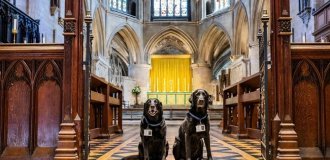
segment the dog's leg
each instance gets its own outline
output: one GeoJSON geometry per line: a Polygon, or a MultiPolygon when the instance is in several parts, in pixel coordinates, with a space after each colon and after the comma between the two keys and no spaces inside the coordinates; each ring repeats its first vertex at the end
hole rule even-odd
{"type": "Polygon", "coordinates": [[[144,139],[143,143],[144,155],[144,160],[149,160],[149,149],[147,139],[144,139]]]}
{"type": "Polygon", "coordinates": [[[186,156],[186,160],[191,160],[191,139],[190,134],[189,136],[186,132],[185,135],[185,146],[186,156]]]}
{"type": "Polygon", "coordinates": [[[205,138],[204,140],[206,147],[208,160],[212,160],[211,150],[210,143],[210,134],[208,133],[205,138]]]}
{"type": "Polygon", "coordinates": [[[166,141],[165,144],[163,147],[162,156],[162,160],[166,160],[166,141]]]}

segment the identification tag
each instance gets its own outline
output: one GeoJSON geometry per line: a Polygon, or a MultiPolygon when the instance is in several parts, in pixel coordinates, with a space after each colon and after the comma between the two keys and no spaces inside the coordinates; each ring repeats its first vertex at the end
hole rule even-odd
{"type": "Polygon", "coordinates": [[[205,130],[205,125],[201,124],[200,124],[196,126],[196,132],[204,132],[205,130]]]}
{"type": "Polygon", "coordinates": [[[152,136],[152,130],[150,129],[145,129],[144,132],[144,136],[152,136]]]}

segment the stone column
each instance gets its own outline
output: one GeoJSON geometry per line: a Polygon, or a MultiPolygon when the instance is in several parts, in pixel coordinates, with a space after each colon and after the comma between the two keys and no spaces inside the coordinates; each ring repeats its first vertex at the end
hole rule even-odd
{"type": "Polygon", "coordinates": [[[135,98],[133,94],[131,93],[132,89],[136,86],[136,80],[130,77],[128,77],[124,76],[123,79],[124,79],[123,82],[123,99],[124,101],[129,103],[130,105],[134,105],[135,103],[135,98]]]}
{"type": "Polygon", "coordinates": [[[191,65],[192,69],[192,90],[200,89],[204,89],[208,91],[210,93],[212,93],[212,89],[210,84],[212,80],[212,72],[209,64],[205,63],[197,63],[191,65]]]}
{"type": "Polygon", "coordinates": [[[139,104],[143,104],[147,99],[147,92],[149,91],[150,87],[149,81],[150,77],[150,72],[151,66],[147,64],[133,64],[135,65],[130,65],[129,72],[129,76],[136,80],[136,85],[139,85],[141,89],[141,92],[139,96],[138,97],[138,102],[139,104]]]}

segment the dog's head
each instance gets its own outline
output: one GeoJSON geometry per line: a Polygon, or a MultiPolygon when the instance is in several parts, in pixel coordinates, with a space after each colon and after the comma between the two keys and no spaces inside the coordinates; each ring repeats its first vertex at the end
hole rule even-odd
{"type": "Polygon", "coordinates": [[[208,94],[206,90],[200,89],[196,89],[191,95],[189,99],[189,101],[191,104],[191,110],[198,113],[206,113],[208,108],[209,104],[212,104],[213,99],[211,95],[208,94]]]}
{"type": "Polygon", "coordinates": [[[163,113],[162,104],[159,100],[155,98],[150,98],[152,99],[148,99],[144,104],[144,116],[148,118],[149,120],[158,121],[156,120],[161,120],[162,118],[163,113]]]}

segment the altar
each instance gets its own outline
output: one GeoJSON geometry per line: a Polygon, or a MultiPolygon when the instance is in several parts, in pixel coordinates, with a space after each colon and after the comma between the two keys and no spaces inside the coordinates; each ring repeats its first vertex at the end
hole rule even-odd
{"type": "Polygon", "coordinates": [[[192,81],[191,60],[191,56],[188,54],[181,54],[179,55],[152,55],[151,59],[150,82],[150,92],[147,93],[148,98],[157,98],[165,105],[189,105],[189,97],[191,93],[192,87],[192,81]]]}

